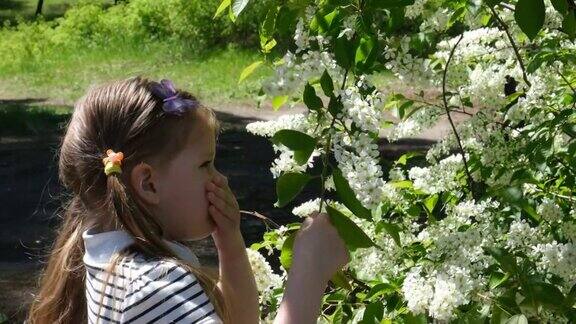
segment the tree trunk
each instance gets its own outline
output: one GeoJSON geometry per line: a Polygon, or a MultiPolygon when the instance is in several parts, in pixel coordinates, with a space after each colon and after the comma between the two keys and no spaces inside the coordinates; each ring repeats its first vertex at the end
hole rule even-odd
{"type": "Polygon", "coordinates": [[[38,0],[36,11],[35,15],[37,16],[41,14],[42,12],[43,2],[45,1],[41,0],[38,0]]]}

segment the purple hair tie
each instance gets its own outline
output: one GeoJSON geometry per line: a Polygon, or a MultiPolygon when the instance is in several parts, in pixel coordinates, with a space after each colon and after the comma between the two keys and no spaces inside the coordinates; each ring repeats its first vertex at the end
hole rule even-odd
{"type": "Polygon", "coordinates": [[[162,108],[165,113],[180,116],[188,109],[193,109],[198,107],[198,101],[191,99],[182,98],[176,90],[173,82],[167,79],[162,79],[160,83],[156,82],[152,82],[151,89],[152,93],[163,100],[162,108]]]}

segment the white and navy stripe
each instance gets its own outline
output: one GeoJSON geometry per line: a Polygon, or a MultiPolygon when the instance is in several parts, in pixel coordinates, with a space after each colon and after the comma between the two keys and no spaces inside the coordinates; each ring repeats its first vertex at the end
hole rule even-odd
{"type": "Polygon", "coordinates": [[[104,268],[86,264],[86,293],[88,316],[88,323],[222,323],[209,299],[194,275],[175,262],[158,260],[137,261],[133,260],[129,263],[119,264],[106,282],[107,273],[104,268]]]}

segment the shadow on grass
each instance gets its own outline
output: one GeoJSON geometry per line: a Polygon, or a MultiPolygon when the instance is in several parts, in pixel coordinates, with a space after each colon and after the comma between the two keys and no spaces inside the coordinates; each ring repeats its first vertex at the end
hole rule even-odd
{"type": "Polygon", "coordinates": [[[4,0],[0,1],[0,10],[21,10],[25,8],[26,7],[22,1],[8,0],[4,0]]]}
{"type": "Polygon", "coordinates": [[[19,99],[17,100],[0,100],[0,137],[11,136],[42,136],[50,134],[60,133],[71,115],[72,108],[68,106],[42,106],[43,99],[19,99]]]}

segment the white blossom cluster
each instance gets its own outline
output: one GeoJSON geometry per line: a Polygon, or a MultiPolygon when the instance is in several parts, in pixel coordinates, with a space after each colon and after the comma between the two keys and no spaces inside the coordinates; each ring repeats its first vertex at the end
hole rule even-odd
{"type": "Polygon", "coordinates": [[[445,321],[451,320],[454,316],[455,310],[458,306],[469,303],[469,296],[470,292],[477,288],[480,284],[471,278],[469,272],[464,268],[456,266],[450,266],[438,271],[434,271],[428,276],[424,275],[421,268],[417,267],[412,268],[408,273],[403,285],[402,291],[407,302],[407,306],[413,313],[418,314],[424,313],[427,311],[430,316],[438,320],[445,321]]]}
{"type": "MultiPolygon", "coordinates": [[[[320,198],[316,198],[305,202],[294,208],[293,207],[292,214],[301,217],[306,217],[313,213],[318,212],[320,207],[320,198]]],[[[329,199],[326,199],[322,207],[322,212],[326,212],[326,205],[329,204],[339,210],[346,208],[339,203],[329,199]]]]}
{"type": "Polygon", "coordinates": [[[274,178],[278,178],[282,174],[286,172],[305,172],[307,168],[312,167],[314,158],[320,155],[322,150],[320,149],[315,149],[312,153],[306,164],[300,165],[294,160],[294,152],[288,148],[283,145],[272,145],[275,152],[280,153],[278,157],[274,161],[270,169],[271,172],[274,178]]]}
{"type": "Polygon", "coordinates": [[[312,128],[309,119],[306,115],[302,114],[286,114],[288,115],[283,115],[274,120],[266,121],[258,121],[250,123],[246,126],[246,130],[251,133],[257,135],[265,137],[271,137],[278,131],[283,129],[287,129],[296,130],[301,132],[305,132],[311,128],[312,128]]]}
{"type": "Polygon", "coordinates": [[[409,177],[413,182],[414,187],[426,193],[433,194],[454,189],[459,186],[457,175],[463,168],[462,156],[458,154],[459,155],[452,155],[442,160],[438,164],[427,167],[414,167],[409,170],[409,177]]]}
{"type": "Polygon", "coordinates": [[[545,220],[551,223],[557,222],[562,219],[563,213],[559,206],[551,199],[547,198],[544,198],[541,204],[537,208],[537,213],[545,220]]]}
{"type": "Polygon", "coordinates": [[[456,308],[476,299],[474,292],[478,292],[484,289],[487,280],[484,276],[484,270],[494,262],[490,256],[486,255],[483,248],[494,246],[496,240],[502,234],[491,223],[500,204],[492,200],[477,201],[469,200],[460,203],[448,209],[446,218],[433,225],[429,226],[419,233],[417,239],[428,247],[427,255],[430,260],[439,262],[414,267],[409,271],[402,287],[402,291],[410,309],[415,313],[423,313],[427,311],[429,315],[439,320],[450,320],[454,315],[456,308]],[[466,231],[461,229],[467,227],[466,231]]]}
{"type": "Polygon", "coordinates": [[[282,276],[275,274],[269,264],[263,256],[257,251],[247,248],[246,250],[248,257],[256,282],[258,291],[259,291],[260,301],[261,301],[267,298],[267,295],[272,289],[277,288],[282,286],[283,278],[286,274],[282,276]]]}
{"type": "Polygon", "coordinates": [[[540,258],[537,263],[538,268],[543,272],[553,274],[558,276],[564,280],[564,286],[569,290],[576,282],[576,273],[574,270],[576,267],[576,245],[573,243],[559,243],[554,241],[546,244],[539,244],[533,247],[533,254],[540,258]]]}
{"type": "Polygon", "coordinates": [[[378,146],[370,135],[366,133],[356,133],[351,136],[345,133],[335,132],[332,136],[332,150],[344,177],[345,177],[356,196],[364,206],[371,209],[377,206],[381,200],[383,193],[384,182],[382,169],[379,163],[379,153],[378,146]]]}
{"type": "MultiPolygon", "coordinates": [[[[383,99],[378,91],[370,95],[363,97],[359,92],[359,86],[355,85],[356,86],[349,87],[340,93],[342,97],[343,108],[343,112],[338,114],[337,117],[343,119],[344,123],[348,126],[353,122],[358,127],[365,131],[378,134],[381,125],[385,118],[384,111],[378,107],[382,105],[383,99]]],[[[360,86],[364,85],[360,82],[360,86]]]]}
{"type": "Polygon", "coordinates": [[[532,246],[534,246],[544,241],[545,237],[540,228],[530,226],[526,220],[520,219],[516,219],[510,224],[508,232],[506,236],[505,243],[505,247],[509,250],[514,252],[515,251],[526,253],[530,251],[532,246]]]}
{"type": "MultiPolygon", "coordinates": [[[[335,82],[339,83],[343,76],[343,69],[338,66],[331,52],[325,50],[325,46],[331,42],[329,37],[324,38],[322,35],[310,36],[308,31],[305,26],[313,16],[314,9],[308,6],[306,20],[299,18],[295,31],[294,40],[297,48],[294,53],[288,51],[280,61],[275,65],[275,75],[263,82],[263,89],[268,95],[273,96],[301,94],[301,90],[304,84],[309,80],[320,77],[326,70],[335,82]],[[315,47],[311,47],[314,43],[315,47]]],[[[350,31],[345,34],[354,33],[350,26],[350,31]]]]}
{"type": "Polygon", "coordinates": [[[436,124],[440,115],[443,113],[442,109],[432,106],[421,108],[407,119],[400,122],[395,125],[388,137],[389,141],[395,141],[402,138],[412,137],[418,135],[436,124]]]}

